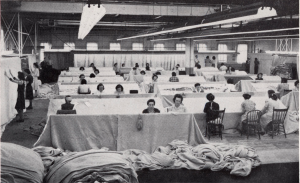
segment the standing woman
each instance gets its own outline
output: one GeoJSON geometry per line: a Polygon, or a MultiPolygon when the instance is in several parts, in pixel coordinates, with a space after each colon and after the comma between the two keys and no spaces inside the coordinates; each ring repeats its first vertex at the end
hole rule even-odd
{"type": "Polygon", "coordinates": [[[258,74],[259,65],[260,63],[257,58],[255,58],[254,63],[254,74],[258,74]]]}
{"type": "Polygon", "coordinates": [[[39,82],[38,78],[40,74],[39,72],[39,68],[37,63],[32,64],[34,65],[34,70],[32,71],[33,81],[33,88],[35,91],[35,97],[39,96],[38,95],[38,92],[39,82]]]}
{"type": "Polygon", "coordinates": [[[16,121],[18,122],[24,122],[23,113],[24,108],[25,110],[25,99],[24,95],[25,83],[25,78],[24,73],[20,72],[18,72],[18,79],[13,76],[11,72],[10,73],[12,77],[13,78],[10,78],[7,76],[11,82],[19,84],[18,85],[17,91],[18,95],[17,100],[15,107],[16,111],[17,110],[19,118],[20,119],[16,121]]]}
{"type": "Polygon", "coordinates": [[[30,101],[30,105],[25,109],[29,110],[33,109],[32,106],[32,101],[34,97],[33,96],[33,87],[32,89],[33,78],[30,73],[29,69],[25,69],[24,72],[24,73],[26,77],[25,82],[26,80],[26,90],[25,88],[26,94],[26,99],[27,99],[30,101]]]}

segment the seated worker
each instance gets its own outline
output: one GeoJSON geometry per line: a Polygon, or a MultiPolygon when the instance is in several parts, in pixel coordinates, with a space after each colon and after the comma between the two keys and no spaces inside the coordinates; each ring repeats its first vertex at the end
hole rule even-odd
{"type": "Polygon", "coordinates": [[[67,95],[65,98],[65,103],[61,105],[61,110],[73,110],[74,106],[74,104],[71,104],[72,98],[70,95],[67,95]]]}
{"type": "Polygon", "coordinates": [[[289,90],[289,86],[287,82],[287,78],[281,78],[281,82],[279,85],[278,83],[277,90],[280,94],[280,99],[284,94],[284,90],[289,90]]]}
{"type": "Polygon", "coordinates": [[[201,87],[200,83],[197,83],[194,85],[195,89],[193,92],[196,93],[204,92],[203,88],[201,87]]]}
{"type": "Polygon", "coordinates": [[[117,90],[113,93],[117,95],[124,94],[125,94],[123,90],[124,90],[123,86],[120,84],[118,84],[115,89],[117,90]]]}
{"type": "Polygon", "coordinates": [[[93,73],[91,73],[90,76],[89,82],[96,82],[95,74],[93,73]]]}
{"type": "Polygon", "coordinates": [[[81,83],[82,80],[85,79],[85,75],[84,74],[80,74],[79,79],[80,77],[79,82],[81,83]]]}
{"type": "Polygon", "coordinates": [[[85,85],[87,84],[87,81],[84,79],[81,80],[81,84],[82,85],[78,86],[78,94],[90,94],[91,92],[91,91],[89,87],[90,86],[85,85]]]}
{"type": "Polygon", "coordinates": [[[167,112],[177,112],[182,113],[187,111],[185,106],[182,103],[183,99],[182,95],[178,94],[175,94],[173,100],[174,104],[170,107],[167,107],[167,112]]]}
{"type": "Polygon", "coordinates": [[[217,118],[219,114],[216,112],[215,111],[219,110],[219,104],[215,102],[214,103],[215,96],[211,93],[210,93],[206,95],[206,97],[209,102],[206,103],[204,108],[203,112],[206,113],[206,122],[213,120],[217,118]]]}
{"type": "Polygon", "coordinates": [[[299,90],[299,80],[297,80],[297,82],[296,80],[294,84],[295,88],[293,90],[294,92],[298,92],[299,90]]]}
{"type": "Polygon", "coordinates": [[[101,83],[100,82],[97,86],[97,94],[100,95],[105,93],[104,89],[105,89],[104,85],[101,83]]]}
{"type": "Polygon", "coordinates": [[[174,72],[172,72],[172,77],[169,78],[169,81],[172,82],[179,82],[179,80],[176,76],[176,73],[174,72]]]}
{"type": "Polygon", "coordinates": [[[238,90],[235,89],[234,80],[231,78],[230,77],[227,81],[227,86],[226,84],[227,88],[223,91],[226,92],[234,92],[238,90]]]}
{"type": "Polygon", "coordinates": [[[141,75],[145,75],[146,74],[145,71],[142,70],[140,73],[141,75]]]}
{"type": "Polygon", "coordinates": [[[231,69],[231,73],[232,75],[236,75],[235,68],[232,67],[231,69]]]}
{"type": "Polygon", "coordinates": [[[143,110],[142,114],[143,113],[161,113],[159,112],[161,111],[156,108],[154,108],[155,104],[155,100],[153,99],[149,99],[147,102],[148,108],[143,110]]]}
{"type": "Polygon", "coordinates": [[[254,80],[263,80],[263,74],[262,73],[258,73],[257,76],[258,77],[254,80]]]}
{"type": "Polygon", "coordinates": [[[151,71],[150,68],[150,64],[148,63],[146,63],[146,71],[151,71]]]}
{"type": "Polygon", "coordinates": [[[95,69],[94,72],[95,75],[98,75],[100,73],[98,69],[95,69]]]}
{"type": "Polygon", "coordinates": [[[78,70],[83,71],[86,69],[84,67],[79,67],[81,68],[78,70]]]}
{"type": "Polygon", "coordinates": [[[224,65],[224,63],[221,63],[221,65],[219,69],[221,71],[226,71],[227,70],[227,66],[224,65]]]}
{"type": "Polygon", "coordinates": [[[135,67],[138,68],[139,68],[139,64],[137,63],[135,63],[135,67]]]}

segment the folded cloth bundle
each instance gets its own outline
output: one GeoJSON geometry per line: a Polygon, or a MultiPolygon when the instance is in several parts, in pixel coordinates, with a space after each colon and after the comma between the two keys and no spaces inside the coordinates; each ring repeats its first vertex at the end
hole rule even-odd
{"type": "Polygon", "coordinates": [[[15,144],[2,142],[1,145],[1,183],[22,183],[26,182],[37,183],[42,183],[43,181],[44,166],[40,157],[37,153],[30,149],[15,144]]]}

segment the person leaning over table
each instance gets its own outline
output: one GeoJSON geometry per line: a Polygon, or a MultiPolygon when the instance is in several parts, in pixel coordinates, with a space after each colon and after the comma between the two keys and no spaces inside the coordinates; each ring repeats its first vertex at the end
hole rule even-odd
{"type": "Polygon", "coordinates": [[[81,85],[78,86],[78,94],[90,94],[91,92],[90,88],[88,88],[90,87],[86,85],[87,83],[88,82],[84,79],[81,80],[81,85]]]}
{"type": "Polygon", "coordinates": [[[244,95],[243,93],[243,98],[245,99],[242,103],[241,105],[243,113],[244,113],[241,117],[241,123],[239,123],[238,128],[240,130],[242,130],[242,127],[243,123],[246,123],[247,115],[248,112],[254,110],[255,110],[255,108],[256,104],[251,100],[250,101],[251,95],[249,93],[245,93],[244,95]]]}
{"type": "Polygon", "coordinates": [[[178,94],[175,94],[173,98],[173,100],[174,104],[170,107],[167,107],[167,112],[187,112],[187,111],[186,107],[182,104],[183,100],[183,99],[182,95],[178,94]]]}
{"type": "Polygon", "coordinates": [[[266,100],[263,109],[261,110],[262,114],[260,121],[261,126],[262,128],[262,132],[267,132],[271,130],[272,128],[272,126],[267,125],[272,121],[273,111],[274,107],[276,109],[282,109],[286,108],[284,105],[277,97],[274,90],[268,90],[268,95],[269,99],[266,100]]]}
{"type": "Polygon", "coordinates": [[[284,94],[284,90],[289,90],[289,84],[287,82],[287,78],[282,78],[281,81],[280,85],[279,83],[278,85],[276,89],[277,89],[277,90],[280,94],[280,99],[284,94]]]}
{"type": "Polygon", "coordinates": [[[98,95],[105,94],[104,88],[105,89],[104,85],[101,83],[100,82],[97,86],[97,93],[98,95]]]}
{"type": "Polygon", "coordinates": [[[226,71],[227,69],[227,67],[223,64],[225,63],[221,63],[221,65],[219,69],[221,71],[226,71]]]}
{"type": "Polygon", "coordinates": [[[123,86],[120,84],[118,84],[115,89],[117,90],[113,93],[117,95],[124,94],[125,94],[123,90],[124,90],[123,86]]]}
{"type": "Polygon", "coordinates": [[[297,80],[297,82],[296,80],[294,84],[295,88],[293,89],[292,90],[292,91],[297,92],[299,91],[299,80],[297,80]]]}
{"type": "Polygon", "coordinates": [[[73,110],[74,106],[74,104],[71,104],[72,98],[70,95],[67,95],[65,98],[65,103],[61,105],[61,110],[73,110]]]}
{"type": "Polygon", "coordinates": [[[193,92],[195,93],[199,93],[204,92],[203,88],[201,87],[200,83],[197,83],[194,85],[195,89],[193,92]]]}
{"type": "Polygon", "coordinates": [[[160,113],[160,110],[156,108],[154,108],[155,104],[155,100],[153,99],[149,99],[147,102],[148,108],[143,110],[142,113],[160,113]]]}
{"type": "Polygon", "coordinates": [[[169,82],[179,82],[179,80],[177,76],[176,78],[176,73],[174,72],[172,72],[172,77],[169,78],[169,82]]]}
{"type": "Polygon", "coordinates": [[[218,118],[218,115],[220,115],[216,112],[214,112],[219,110],[219,104],[215,102],[214,103],[215,96],[211,93],[210,93],[206,95],[206,97],[209,102],[206,103],[204,108],[203,112],[206,113],[206,122],[213,120],[216,120],[214,119],[218,118]]]}
{"type": "Polygon", "coordinates": [[[230,77],[227,81],[227,83],[226,87],[228,87],[223,91],[226,92],[234,92],[238,90],[235,89],[234,80],[231,78],[230,77]]]}
{"type": "Polygon", "coordinates": [[[84,74],[80,74],[79,79],[80,77],[79,82],[81,82],[84,78],[85,80],[85,75],[84,74]]]}

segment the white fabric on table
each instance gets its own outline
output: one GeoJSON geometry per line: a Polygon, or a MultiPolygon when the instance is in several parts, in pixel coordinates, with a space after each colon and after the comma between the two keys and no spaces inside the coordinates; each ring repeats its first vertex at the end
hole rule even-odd
{"type": "Polygon", "coordinates": [[[284,125],[285,125],[285,129],[286,133],[292,133],[299,130],[299,92],[291,92],[281,98],[282,103],[287,107],[289,107],[289,110],[286,117],[284,125]]]}
{"type": "MultiPolygon", "coordinates": [[[[124,80],[124,78],[119,76],[114,76],[116,77],[94,77],[96,78],[85,77],[85,78],[89,84],[89,82],[96,82],[98,82],[96,83],[105,82],[123,82],[124,80]]],[[[79,80],[79,76],[77,77],[59,77],[58,82],[61,83],[71,83],[78,82],[78,84],[80,84],[79,80]]]]}
{"type": "MultiPolygon", "coordinates": [[[[79,77],[82,74],[84,74],[86,76],[90,76],[91,73],[94,73],[94,71],[88,72],[83,71],[83,72],[80,71],[76,72],[67,72],[63,71],[62,73],[61,71],[60,77],[66,77],[64,76],[71,77],[69,76],[74,77],[74,76],[77,77],[75,76],[79,77]]],[[[116,76],[116,73],[113,71],[100,71],[100,73],[95,76],[97,77],[112,76],[116,76]]]]}

